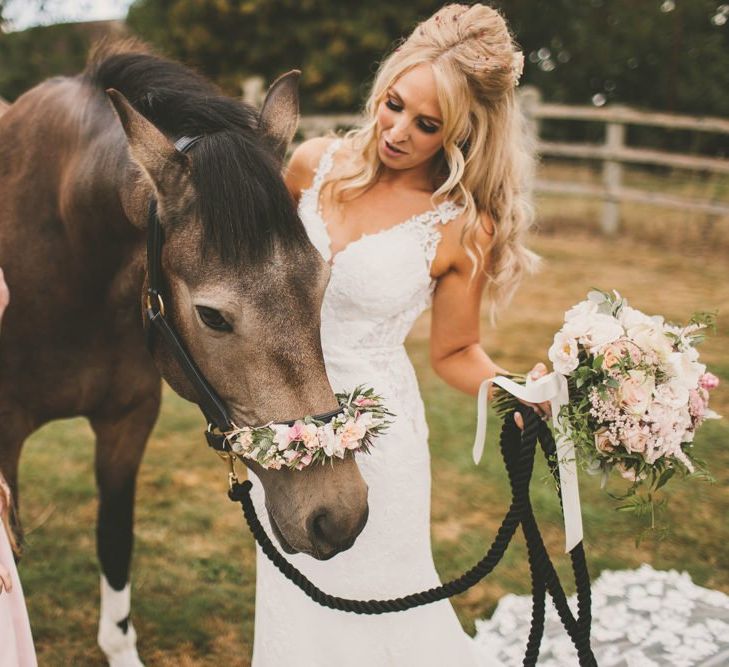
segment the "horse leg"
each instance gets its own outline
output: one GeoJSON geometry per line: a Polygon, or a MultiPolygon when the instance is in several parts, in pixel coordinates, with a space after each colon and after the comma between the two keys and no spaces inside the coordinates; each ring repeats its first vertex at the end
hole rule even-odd
{"type": "Polygon", "coordinates": [[[0,431],[0,473],[5,479],[10,489],[13,501],[14,509],[10,516],[12,529],[18,544],[22,543],[23,533],[18,510],[19,504],[18,471],[20,454],[24,441],[34,430],[33,421],[21,410],[13,409],[3,404],[0,408],[0,420],[2,424],[0,431]]]}
{"type": "Polygon", "coordinates": [[[129,573],[133,542],[134,500],[137,474],[147,440],[158,414],[160,398],[159,387],[133,408],[119,414],[90,417],[90,421],[97,438],[95,467],[99,496],[99,505],[97,527],[97,551],[101,566],[101,601],[98,643],[108,660],[110,667],[142,667],[136,648],[136,632],[130,620],[130,594],[129,573]]]}

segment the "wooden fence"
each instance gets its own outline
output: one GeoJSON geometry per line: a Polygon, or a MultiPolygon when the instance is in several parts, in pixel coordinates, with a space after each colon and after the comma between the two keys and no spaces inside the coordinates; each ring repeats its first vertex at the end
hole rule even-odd
{"type": "MultiPolygon", "coordinates": [[[[595,184],[537,179],[536,193],[560,196],[595,198],[603,201],[601,227],[606,234],[615,234],[619,227],[621,202],[632,202],[705,213],[720,216],[729,216],[729,202],[690,198],[626,187],[623,183],[623,164],[656,165],[684,170],[721,174],[729,174],[729,159],[724,159],[635,147],[626,144],[626,127],[630,125],[647,126],[729,135],[729,120],[709,117],[695,117],[673,114],[646,112],[620,106],[610,106],[602,108],[543,103],[536,88],[524,88],[521,92],[522,104],[533,131],[537,134],[537,150],[543,158],[565,158],[598,161],[602,163],[602,183],[595,184]],[[539,136],[541,120],[548,120],[598,122],[605,125],[604,142],[599,144],[544,141],[539,136]]],[[[343,114],[301,117],[300,132],[304,139],[325,134],[333,130],[350,128],[358,124],[361,118],[356,115],[343,114]]]]}

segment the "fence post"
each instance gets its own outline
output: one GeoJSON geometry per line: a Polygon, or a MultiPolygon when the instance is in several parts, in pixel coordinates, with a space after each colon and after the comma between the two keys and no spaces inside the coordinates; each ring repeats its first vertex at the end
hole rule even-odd
{"type": "Polygon", "coordinates": [[[529,135],[536,148],[538,142],[540,131],[540,124],[536,113],[541,103],[541,93],[539,89],[533,86],[524,86],[519,89],[519,99],[529,135]]]}
{"type": "MultiPolygon", "coordinates": [[[[613,235],[617,233],[620,221],[620,205],[619,192],[622,181],[622,166],[620,160],[607,158],[603,163],[603,183],[605,191],[602,214],[601,227],[604,234],[613,235]]],[[[606,153],[615,155],[624,147],[625,139],[625,123],[612,121],[606,123],[605,144],[606,153]]]]}

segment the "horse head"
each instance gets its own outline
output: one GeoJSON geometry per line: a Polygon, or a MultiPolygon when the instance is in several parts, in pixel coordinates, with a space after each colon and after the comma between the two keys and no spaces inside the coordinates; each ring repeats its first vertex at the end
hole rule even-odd
{"type": "MultiPolygon", "coordinates": [[[[146,228],[149,202],[154,198],[165,240],[161,260],[166,314],[198,368],[225,403],[232,421],[239,426],[279,422],[326,412],[339,407],[325,372],[320,340],[320,309],[330,270],[307,237],[280,174],[281,163],[298,121],[297,72],[280,78],[269,91],[257,121],[247,132],[223,127],[203,135],[187,153],[177,151],[172,139],[117,91],[108,90],[128,143],[127,175],[120,196],[127,217],[135,226],[146,228]]],[[[271,523],[284,549],[326,559],[351,546],[367,520],[367,488],[352,456],[328,465],[314,465],[301,470],[264,470],[255,463],[246,462],[263,483],[271,523]]],[[[181,397],[200,403],[198,394],[167,347],[156,343],[152,353],[163,378],[181,397]]]]}

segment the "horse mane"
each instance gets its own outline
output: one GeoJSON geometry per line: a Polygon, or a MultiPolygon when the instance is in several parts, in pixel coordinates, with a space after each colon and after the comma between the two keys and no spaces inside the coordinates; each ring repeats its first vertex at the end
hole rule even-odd
{"type": "Polygon", "coordinates": [[[197,193],[195,208],[203,227],[204,251],[215,251],[227,265],[234,265],[243,260],[259,262],[269,257],[276,243],[289,247],[303,243],[307,237],[270,148],[258,131],[258,114],[253,108],[236,99],[225,96],[218,87],[188,67],[151,53],[145,45],[135,40],[125,40],[120,42],[102,43],[93,50],[82,76],[90,84],[102,90],[113,88],[119,90],[139,112],[174,141],[181,136],[204,136],[190,150],[192,181],[197,193]]]}

